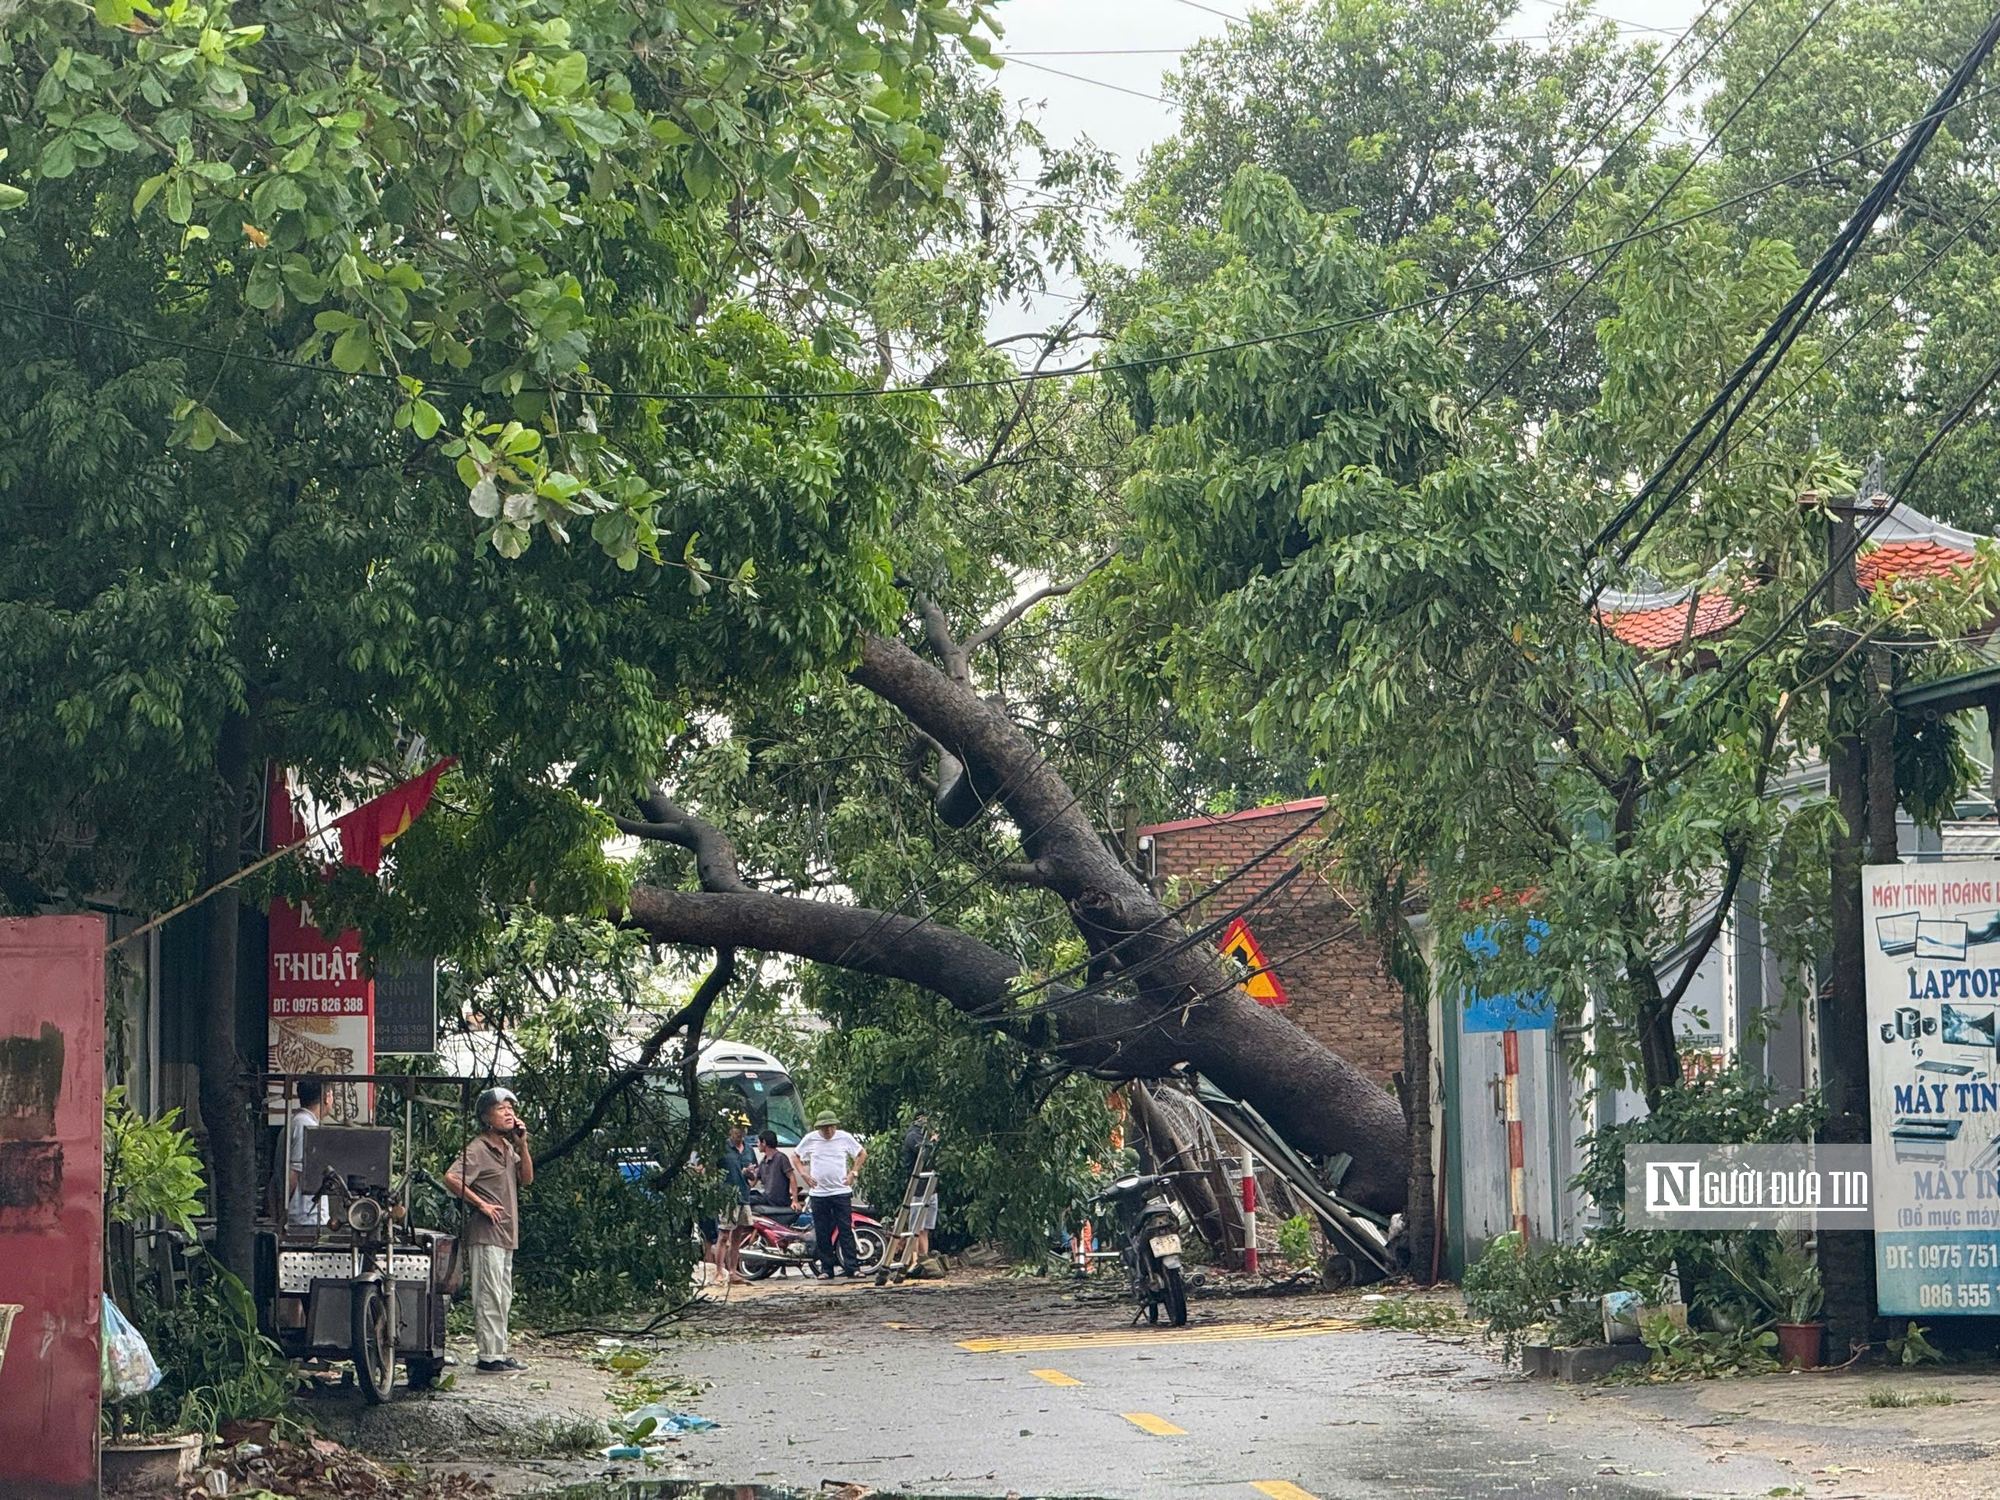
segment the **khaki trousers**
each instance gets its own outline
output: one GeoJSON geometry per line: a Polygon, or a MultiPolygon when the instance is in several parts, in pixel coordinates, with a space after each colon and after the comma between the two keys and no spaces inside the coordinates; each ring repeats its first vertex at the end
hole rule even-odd
{"type": "Polygon", "coordinates": [[[489,1244],[465,1246],[468,1254],[478,1360],[484,1364],[507,1359],[509,1351],[509,1326],[512,1298],[512,1250],[489,1244]]]}

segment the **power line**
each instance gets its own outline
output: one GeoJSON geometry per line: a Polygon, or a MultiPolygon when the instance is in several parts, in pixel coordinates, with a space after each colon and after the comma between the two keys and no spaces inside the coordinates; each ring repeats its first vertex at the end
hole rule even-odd
{"type": "Polygon", "coordinates": [[[1163,97],[1125,86],[1063,70],[1030,60],[1023,54],[1008,54],[1008,59],[1017,65],[1082,83],[1162,104],[1169,103],[1163,97]]]}
{"type": "MultiPolygon", "coordinates": [[[[557,392],[604,400],[649,400],[703,402],[866,399],[1012,387],[1085,375],[1153,368],[1378,322],[1401,313],[1421,311],[1661,235],[1728,210],[1862,156],[1934,117],[1926,116],[1841,153],[1824,158],[1676,218],[1634,230],[1604,242],[1473,283],[1360,314],[1188,350],[988,378],[915,385],[805,391],[594,390],[568,387],[557,392]]],[[[369,371],[348,372],[301,360],[171,337],[0,298],[0,309],[166,348],[339,380],[396,381],[397,373],[369,371]]],[[[426,390],[484,394],[481,387],[467,381],[426,381],[426,390]]],[[[2000,92],[1998,85],[1967,95],[1936,115],[1937,119],[2000,92]]]]}
{"type": "MultiPolygon", "coordinates": [[[[1996,14],[1956,67],[1897,155],[1858,204],[1805,281],[1685,435],[1647,481],[1598,533],[1584,553],[1585,564],[1599,553],[1657,496],[1657,501],[1637,532],[1620,546],[1613,567],[1624,564],[1669,509],[1692,488],[1694,480],[1728,438],[1735,424],[1780,364],[1857,253],[1863,241],[1915,167],[1949,110],[1957,105],[1972,78],[2000,40],[2000,12],[1996,14]],[[1685,470],[1675,470],[1719,415],[1723,420],[1685,470]]],[[[1591,589],[1593,606],[1608,582],[1609,573],[1591,589]]]]}
{"type": "MultiPolygon", "coordinates": [[[[1610,167],[1620,152],[1678,92],[1749,11],[1757,0],[1744,0],[1712,41],[1608,151],[1597,165],[1544,220],[1509,260],[1509,270],[1531,250],[1558,220],[1610,167]]],[[[1542,188],[1524,211],[1503,231],[1495,243],[1504,243],[1540,206],[1561,179],[1601,137],[1642,89],[1652,81],[1723,0],[1710,0],[1691,24],[1614,106],[1602,124],[1590,135],[1542,188]]],[[[1446,335],[1462,325],[1483,299],[1483,293],[1446,327],[1446,335]]],[[[1484,264],[1491,248],[1474,265],[1484,264]]]]}
{"type": "MultiPolygon", "coordinates": [[[[1638,221],[1641,226],[1671,198],[1705,155],[1759,95],[1830,10],[1837,0],[1825,0],[1783,51],[1641,215],[1638,221]]],[[[1473,398],[1470,409],[1476,410],[1497,390],[1539,344],[1544,336],[1566,315],[1619,256],[1615,250],[1589,272],[1549,319],[1545,320],[1492,380],[1473,398]]],[[[1755,0],[1746,0],[1745,9],[1755,0]]]]}

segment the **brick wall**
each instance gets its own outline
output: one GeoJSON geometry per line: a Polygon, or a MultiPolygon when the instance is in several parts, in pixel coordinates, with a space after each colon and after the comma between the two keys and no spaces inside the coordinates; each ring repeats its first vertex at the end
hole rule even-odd
{"type": "MultiPolygon", "coordinates": [[[[1257,900],[1244,919],[1290,999],[1278,1012],[1384,1085],[1402,1064],[1401,993],[1384,969],[1372,939],[1352,925],[1352,909],[1326,881],[1307,872],[1280,884],[1300,845],[1313,836],[1311,830],[1231,880],[1183,918],[1190,926],[1200,925],[1241,904],[1257,900]],[[1297,952],[1346,926],[1347,934],[1309,953],[1297,952]]],[[[1138,829],[1140,836],[1152,836],[1155,883],[1169,908],[1190,899],[1310,820],[1318,800],[1212,818],[1184,820],[1138,829]]]]}

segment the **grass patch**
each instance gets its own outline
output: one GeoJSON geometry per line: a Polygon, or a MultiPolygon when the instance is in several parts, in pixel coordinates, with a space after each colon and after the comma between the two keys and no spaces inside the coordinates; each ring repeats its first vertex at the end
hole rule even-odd
{"type": "Polygon", "coordinates": [[[533,1419],[516,1430],[499,1436],[493,1450],[503,1457],[526,1458],[574,1456],[597,1451],[605,1445],[609,1436],[603,1423],[581,1415],[567,1414],[533,1419]]]}
{"type": "Polygon", "coordinates": [[[1951,1393],[1943,1390],[1907,1391],[1885,1386],[1869,1388],[1866,1394],[1866,1404],[1872,1408],[1904,1408],[1924,1406],[1938,1406],[1954,1404],[1956,1397],[1951,1393]]]}

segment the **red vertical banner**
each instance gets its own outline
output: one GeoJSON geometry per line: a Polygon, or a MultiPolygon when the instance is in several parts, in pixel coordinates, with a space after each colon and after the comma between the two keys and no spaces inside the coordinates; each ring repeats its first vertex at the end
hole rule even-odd
{"type": "Polygon", "coordinates": [[[98,917],[67,916],[0,920],[0,1495],[16,1500],[95,1500],[97,1494],[103,1225],[102,1219],[105,926],[98,917]]]}
{"type": "MultiPolygon", "coordinates": [[[[311,913],[281,899],[270,905],[267,978],[268,1014],[268,1071],[286,1073],[359,1074],[374,1071],[374,984],[364,973],[359,933],[351,929],[329,940],[311,923],[311,913]]],[[[303,837],[282,770],[274,768],[269,785],[267,844],[279,849],[303,837]]],[[[363,1085],[329,1085],[321,1118],[326,1123],[360,1123],[372,1118],[372,1091],[363,1085]]],[[[274,1124],[284,1120],[284,1099],[274,1091],[267,1104],[274,1124]]]]}

